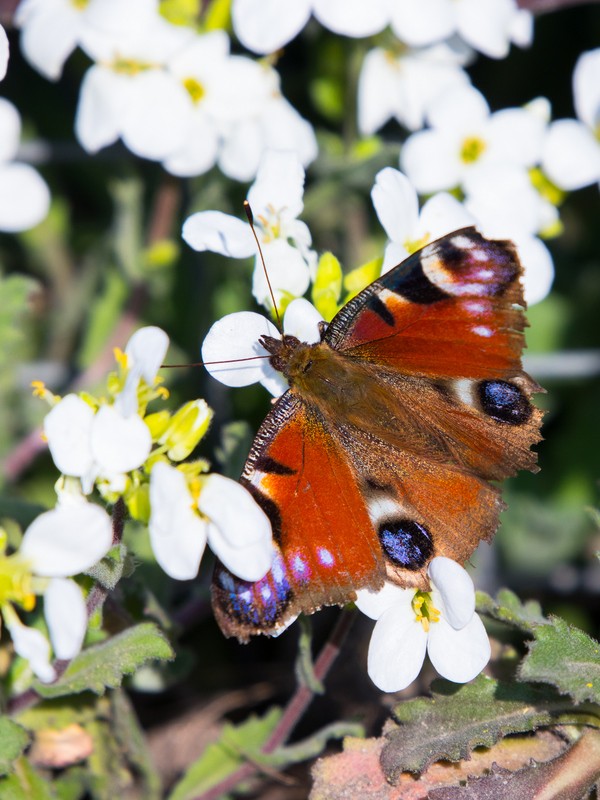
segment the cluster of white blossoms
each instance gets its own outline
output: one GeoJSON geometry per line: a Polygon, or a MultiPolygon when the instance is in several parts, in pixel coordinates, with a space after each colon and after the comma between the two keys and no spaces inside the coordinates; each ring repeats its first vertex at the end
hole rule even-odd
{"type": "Polygon", "coordinates": [[[259,580],[271,566],[273,551],[270,521],[245,488],[234,481],[209,471],[205,460],[187,460],[207,430],[213,414],[203,400],[190,401],[173,414],[165,409],[148,413],[148,404],[167,395],[156,375],[168,348],[168,336],[156,326],[137,330],[123,352],[117,351],[119,370],[108,377],[108,398],[96,398],[86,393],[59,398],[37,383],[36,392],[53,406],[44,421],[44,432],[52,458],[62,476],[57,483],[57,507],[38,516],[25,532],[18,551],[5,556],[5,541],[0,539],[0,610],[18,654],[27,659],[40,681],[52,681],[56,674],[51,662],[51,648],[58,659],[71,659],[80,649],[88,626],[85,600],[79,585],[70,577],[88,570],[105,556],[113,545],[113,524],[107,511],[91,498],[94,488],[107,503],[123,502],[132,517],[148,525],[150,541],[157,562],[173,579],[195,578],[207,543],[228,569],[244,580],[259,580]],[[17,610],[32,611],[37,594],[42,597],[50,642],[40,630],[23,625],[17,610]]]}
{"type": "Polygon", "coordinates": [[[74,3],[69,0],[23,0],[17,9],[16,22],[22,29],[21,46],[26,57],[46,78],[57,79],[69,54],[79,46],[93,61],[82,82],[75,123],[76,134],[83,147],[91,154],[121,139],[132,152],[142,157],[162,162],[167,171],[180,176],[201,175],[216,164],[228,176],[237,180],[251,180],[255,173],[264,148],[293,148],[305,165],[314,159],[318,148],[312,128],[281,95],[278,73],[269,65],[244,56],[231,55],[229,37],[223,29],[199,33],[189,27],[172,24],[159,13],[159,0],[92,0],[74,3]]]}
{"type": "MultiPolygon", "coordinates": [[[[15,105],[0,96],[0,232],[14,233],[33,227],[43,220],[47,214],[50,206],[50,192],[46,183],[36,170],[28,164],[21,163],[15,160],[20,142],[21,132],[21,118],[15,105]]],[[[4,28],[0,25],[0,81],[5,77],[9,58],[9,44],[4,28]]]]}

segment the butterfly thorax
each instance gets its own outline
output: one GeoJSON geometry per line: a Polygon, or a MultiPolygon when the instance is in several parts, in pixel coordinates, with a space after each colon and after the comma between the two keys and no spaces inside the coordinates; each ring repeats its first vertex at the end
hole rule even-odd
{"type": "MultiPolygon", "coordinates": [[[[327,414],[333,412],[343,416],[366,400],[365,394],[368,390],[368,380],[363,366],[355,359],[351,359],[322,341],[315,344],[305,343],[290,335],[285,335],[280,339],[267,336],[262,336],[260,342],[271,355],[270,364],[285,376],[293,392],[300,396],[308,403],[319,408],[327,414]]],[[[374,388],[371,383],[371,395],[374,388]]]]}

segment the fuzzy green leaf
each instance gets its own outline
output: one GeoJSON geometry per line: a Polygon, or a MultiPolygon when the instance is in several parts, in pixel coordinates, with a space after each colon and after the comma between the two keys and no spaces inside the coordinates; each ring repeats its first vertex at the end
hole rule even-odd
{"type": "Polygon", "coordinates": [[[171,660],[174,656],[172,648],[157,626],[152,623],[143,623],[127,630],[102,643],[86,649],[73,660],[61,678],[54,684],[35,683],[35,690],[41,697],[50,698],[79,693],[88,690],[102,695],[107,688],[115,688],[121,685],[124,676],[133,673],[150,659],[171,660]]]}
{"type": "MultiPolygon", "coordinates": [[[[563,722],[569,719],[570,705],[549,689],[520,685],[502,684],[481,675],[470,684],[460,685],[441,680],[432,683],[432,698],[419,698],[402,703],[395,707],[394,715],[400,726],[387,734],[388,741],[382,753],[382,766],[389,780],[394,781],[402,771],[423,772],[432,762],[442,759],[457,761],[467,758],[474,747],[481,746],[489,747],[506,734],[531,731],[541,726],[551,724],[559,713],[563,722]]],[[[573,720],[578,716],[573,711],[573,720]]]]}
{"type": "Polygon", "coordinates": [[[519,668],[519,678],[523,680],[547,683],[556,687],[561,694],[568,694],[578,703],[589,701],[600,703],[600,643],[579,629],[571,626],[561,618],[552,618],[551,623],[536,628],[534,632],[535,640],[529,644],[530,650],[519,668]]]}
{"type": "Polygon", "coordinates": [[[543,616],[540,605],[535,601],[528,601],[524,603],[510,590],[504,589],[499,592],[495,601],[490,596],[483,592],[477,592],[477,612],[515,628],[527,634],[531,634],[536,625],[545,624],[549,621],[543,616]]]}
{"type": "Polygon", "coordinates": [[[11,769],[15,760],[20,756],[29,743],[29,736],[23,728],[8,718],[4,716],[0,718],[0,775],[6,775],[11,769]]]}
{"type": "Polygon", "coordinates": [[[169,800],[190,800],[207,791],[221,782],[246,762],[247,757],[261,759],[260,751],[281,717],[281,709],[273,708],[262,717],[253,716],[238,726],[227,723],[224,726],[219,740],[208,746],[199,760],[193,763],[169,796],[169,800]]]}
{"type": "Polygon", "coordinates": [[[0,779],[0,799],[5,800],[56,800],[50,784],[44,780],[25,757],[21,757],[15,765],[15,770],[12,774],[0,779]]]}

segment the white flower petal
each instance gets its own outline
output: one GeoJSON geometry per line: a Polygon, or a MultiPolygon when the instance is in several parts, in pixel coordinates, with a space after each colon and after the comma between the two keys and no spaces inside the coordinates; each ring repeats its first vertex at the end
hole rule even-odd
{"type": "Polygon", "coordinates": [[[371,637],[368,654],[368,673],[371,679],[382,691],[389,692],[400,691],[412,683],[420,672],[426,652],[427,636],[421,624],[416,621],[411,607],[392,606],[380,616],[376,623],[371,637]]]}
{"type": "Polygon", "coordinates": [[[50,207],[50,192],[46,183],[36,170],[28,164],[13,163],[0,165],[0,230],[8,232],[20,232],[33,227],[41,222],[46,216],[50,207]]]}
{"type": "Polygon", "coordinates": [[[149,523],[150,542],[156,559],[161,568],[171,577],[178,580],[189,580],[196,577],[207,540],[207,525],[192,508],[193,501],[182,472],[163,462],[156,462],[150,476],[150,499],[151,513],[149,523]]]}
{"type": "Polygon", "coordinates": [[[256,174],[264,146],[264,134],[259,119],[246,119],[232,126],[225,134],[218,161],[220,169],[226,176],[239,181],[251,181],[256,174]]]}
{"type": "Polygon", "coordinates": [[[312,126],[284,97],[275,95],[269,102],[262,115],[261,122],[264,138],[263,150],[286,150],[295,152],[301,163],[305,167],[315,159],[318,153],[318,149],[315,132],[312,126]]]}
{"type": "Polygon", "coordinates": [[[184,221],[182,232],[183,239],[193,248],[198,251],[210,250],[234,258],[244,258],[255,254],[256,246],[248,223],[230,215],[217,211],[204,211],[193,214],[184,221]]]}
{"type": "Polygon", "coordinates": [[[600,144],[595,138],[590,130],[578,121],[565,119],[554,122],[549,128],[544,147],[542,166],[551,181],[561,188],[569,191],[581,188],[592,183],[597,182],[600,178],[600,144]]]}
{"type": "Polygon", "coordinates": [[[9,56],[9,43],[4,29],[0,24],[0,81],[4,78],[6,74],[9,56]]]}
{"type": "Polygon", "coordinates": [[[367,136],[371,135],[381,128],[389,119],[395,115],[398,103],[397,98],[401,93],[400,74],[397,64],[387,52],[378,47],[369,51],[363,61],[358,84],[358,124],[360,132],[367,136]]]}
{"type": "Polygon", "coordinates": [[[121,135],[124,142],[131,151],[138,155],[149,159],[162,160],[178,150],[184,143],[189,130],[192,113],[191,101],[188,93],[175,77],[170,75],[161,69],[152,69],[141,72],[134,77],[130,98],[130,104],[122,120],[121,135]]]}
{"type": "Polygon", "coordinates": [[[95,153],[100,149],[115,142],[120,135],[122,122],[130,101],[133,89],[133,80],[130,76],[118,73],[101,65],[93,65],[86,73],[81,85],[75,121],[75,133],[80,143],[88,152],[95,153]]]}
{"type": "Polygon", "coordinates": [[[542,301],[550,292],[552,285],[555,271],[552,256],[546,245],[538,237],[523,237],[515,240],[520,259],[524,268],[524,274],[522,280],[524,287],[524,297],[528,306],[542,301]]]}
{"type": "Polygon", "coordinates": [[[75,394],[68,394],[46,415],[44,422],[44,431],[54,463],[62,474],[71,476],[82,477],[91,471],[93,460],[90,437],[94,416],[94,411],[89,405],[75,394]]]}
{"type": "Polygon", "coordinates": [[[214,323],[204,340],[202,347],[202,360],[210,374],[216,379],[228,386],[236,387],[249,385],[279,375],[269,363],[268,352],[257,342],[262,335],[280,338],[280,333],[266,317],[252,312],[237,312],[226,316],[214,323]]]}
{"type": "Polygon", "coordinates": [[[461,163],[458,142],[436,130],[425,130],[411,135],[402,146],[400,157],[400,166],[419,193],[426,194],[456,187],[460,182],[463,170],[463,164],[461,163]]]}
{"type": "Polygon", "coordinates": [[[173,151],[163,162],[163,166],[172,174],[183,177],[194,176],[203,174],[215,165],[219,150],[219,136],[215,123],[199,109],[195,109],[192,115],[187,138],[181,147],[173,151]]]}
{"type": "Polygon", "coordinates": [[[495,113],[490,118],[487,130],[488,145],[494,159],[529,167],[539,163],[541,157],[543,142],[546,130],[546,125],[543,119],[535,113],[525,109],[509,108],[495,113]]]}
{"type": "Polygon", "coordinates": [[[419,235],[415,237],[418,241],[426,235],[428,241],[433,241],[450,232],[476,224],[476,219],[460,201],[450,194],[442,192],[431,197],[426,201],[421,210],[418,229],[419,235]]]}
{"type": "Polygon", "coordinates": [[[372,619],[377,620],[386,611],[393,606],[400,607],[406,606],[410,608],[414,594],[414,590],[402,588],[390,582],[386,581],[380,591],[360,590],[356,592],[357,597],[355,604],[361,612],[372,619]]]}
{"type": "Polygon", "coordinates": [[[109,477],[114,474],[128,472],[140,466],[147,458],[151,450],[152,440],[149,429],[140,417],[136,415],[125,417],[113,406],[102,406],[96,414],[92,425],[90,442],[94,460],[98,466],[99,474],[109,477]]]}
{"type": "Polygon", "coordinates": [[[82,22],[82,10],[69,0],[34,0],[30,2],[24,1],[18,8],[15,21],[22,29],[20,43],[24,56],[42,75],[51,80],[56,80],[60,77],[64,63],[78,43],[78,37],[82,22]]]}
{"type": "Polygon", "coordinates": [[[60,659],[70,659],[79,653],[82,645],[87,627],[87,616],[86,605],[82,590],[73,580],[62,578],[53,578],[44,593],[44,613],[55,655],[60,659]]]}
{"type": "Polygon", "coordinates": [[[303,342],[310,343],[317,343],[321,339],[319,323],[323,322],[323,318],[316,308],[307,300],[303,298],[297,298],[290,303],[285,312],[283,322],[284,333],[288,335],[294,336],[303,342]]]}
{"type": "Polygon", "coordinates": [[[262,215],[270,215],[274,209],[284,220],[294,219],[302,212],[305,175],[304,169],[296,153],[292,152],[269,150],[264,154],[259,167],[255,181],[249,191],[247,198],[255,217],[262,215]]]}
{"type": "Polygon", "coordinates": [[[198,507],[218,529],[218,535],[226,540],[231,546],[244,547],[262,542],[271,542],[272,534],[270,521],[248,490],[238,482],[213,472],[204,482],[198,501],[198,507]]]}
{"type": "Polygon", "coordinates": [[[447,38],[454,32],[456,20],[453,4],[447,0],[404,0],[392,4],[391,13],[391,25],[394,32],[402,41],[413,47],[426,45],[447,38]]]}
{"type": "Polygon", "coordinates": [[[19,145],[21,133],[21,119],[18,111],[14,104],[4,98],[0,98],[0,130],[2,133],[0,137],[0,163],[12,160],[16,155],[19,145]]]}
{"type": "Polygon", "coordinates": [[[384,274],[405,260],[410,254],[405,245],[398,242],[391,242],[385,248],[383,264],[382,265],[381,274],[384,274]]]}
{"type": "Polygon", "coordinates": [[[247,48],[255,52],[263,54],[274,52],[282,47],[295,37],[308,21],[311,11],[309,0],[297,0],[293,3],[282,4],[279,0],[235,0],[232,7],[232,20],[235,33],[242,44],[247,48]]]}
{"type": "Polygon", "coordinates": [[[441,596],[443,603],[445,617],[451,626],[456,629],[461,629],[470,621],[475,611],[475,593],[473,581],[470,576],[462,566],[450,558],[444,557],[434,557],[430,563],[428,569],[428,574],[435,588],[441,596]]]}
{"type": "MultiPolygon", "coordinates": [[[[310,272],[309,267],[300,250],[283,239],[279,238],[263,244],[263,255],[268,271],[269,281],[274,294],[276,303],[280,302],[283,294],[301,297],[307,290],[310,283],[310,272]]],[[[252,293],[259,304],[271,305],[271,295],[261,260],[257,258],[253,274],[252,293]]]]}
{"type": "Polygon", "coordinates": [[[431,126],[438,129],[443,133],[456,132],[462,135],[481,128],[489,119],[490,111],[487,101],[481,92],[470,85],[459,85],[444,93],[439,94],[428,110],[428,118],[431,126]]]}
{"type": "Polygon", "coordinates": [[[38,630],[26,626],[16,619],[6,619],[6,624],[10,632],[15,650],[20,656],[28,660],[35,675],[44,683],[51,683],[56,677],[56,673],[50,662],[50,644],[44,635],[38,630]]]}
{"type": "Polygon", "coordinates": [[[163,330],[155,326],[147,326],[136,331],[131,337],[126,345],[125,352],[128,358],[129,371],[123,390],[116,399],[115,406],[124,417],[128,417],[137,411],[137,391],[140,378],[143,378],[147,385],[152,387],[158,371],[165,357],[169,344],[169,338],[163,330]]]}
{"type": "Polygon", "coordinates": [[[578,59],[573,75],[573,84],[574,102],[577,115],[592,131],[596,130],[600,122],[600,48],[583,53],[578,59]]]}
{"type": "Polygon", "coordinates": [[[68,577],[88,569],[106,555],[112,544],[112,526],[110,518],[104,509],[98,506],[83,501],[76,504],[58,507],[38,516],[25,532],[20,549],[21,555],[31,562],[33,571],[40,576],[49,577],[68,577]]]}
{"type": "Polygon", "coordinates": [[[226,567],[235,575],[243,580],[254,582],[263,578],[272,566],[273,550],[270,542],[261,541],[244,547],[230,544],[221,534],[220,530],[214,524],[208,524],[208,535],[209,545],[215,554],[226,567]]]}
{"type": "Polygon", "coordinates": [[[460,0],[457,10],[458,20],[458,31],[468,44],[491,58],[504,58],[508,54],[510,43],[510,35],[512,19],[517,9],[516,3],[512,0],[460,0]]]}
{"type": "Polygon", "coordinates": [[[313,0],[313,13],[322,25],[337,34],[354,37],[365,37],[370,36],[382,30],[389,23],[389,10],[387,0],[370,0],[369,4],[361,0],[313,0]]]}
{"type": "Polygon", "coordinates": [[[474,614],[468,624],[459,630],[454,629],[442,618],[439,622],[431,624],[427,646],[427,650],[432,664],[438,673],[448,680],[460,683],[464,683],[471,680],[481,672],[488,662],[491,654],[490,644],[485,628],[478,615],[474,614]]]}
{"type": "Polygon", "coordinates": [[[371,192],[372,201],[380,222],[390,240],[404,243],[413,236],[416,229],[419,214],[418,207],[418,197],[415,189],[407,177],[397,170],[387,167],[380,171],[376,176],[375,183],[371,192]]]}

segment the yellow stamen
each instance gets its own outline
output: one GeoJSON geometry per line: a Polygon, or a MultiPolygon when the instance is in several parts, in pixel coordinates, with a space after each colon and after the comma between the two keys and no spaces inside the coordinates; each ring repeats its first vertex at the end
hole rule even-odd
{"type": "Polygon", "coordinates": [[[486,145],[485,141],[477,137],[468,137],[463,141],[460,156],[462,161],[468,164],[476,162],[481,156],[486,149],[486,145]]]}
{"type": "Polygon", "coordinates": [[[439,622],[441,613],[433,604],[431,593],[417,590],[412,601],[412,607],[415,614],[416,621],[421,623],[425,632],[428,632],[431,623],[439,622]]]}
{"type": "Polygon", "coordinates": [[[116,362],[123,370],[127,369],[128,365],[128,356],[118,347],[113,348],[113,354],[116,362]]]}
{"type": "Polygon", "coordinates": [[[184,88],[186,89],[191,97],[194,104],[198,104],[202,100],[206,93],[204,86],[197,80],[195,78],[189,77],[183,81],[184,88]]]}

